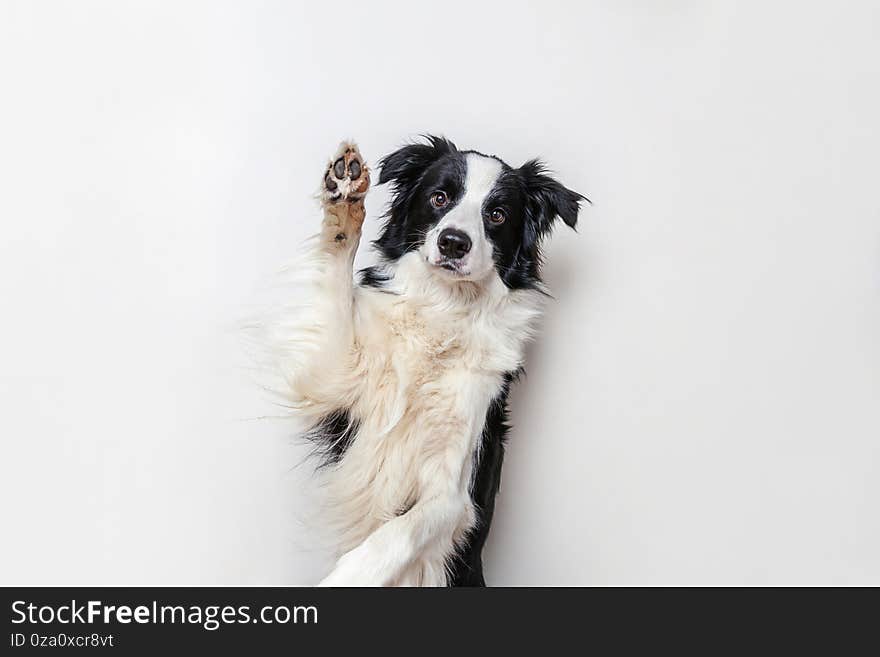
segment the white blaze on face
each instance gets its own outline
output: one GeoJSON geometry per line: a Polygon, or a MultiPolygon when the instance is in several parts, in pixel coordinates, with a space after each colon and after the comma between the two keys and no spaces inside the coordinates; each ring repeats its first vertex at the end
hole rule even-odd
{"type": "Polygon", "coordinates": [[[457,203],[427,235],[423,248],[423,254],[429,264],[439,266],[444,260],[437,243],[440,233],[447,228],[457,229],[467,234],[472,244],[470,251],[456,263],[457,271],[451,273],[455,276],[472,280],[480,280],[490,274],[494,267],[492,245],[485,234],[483,215],[483,203],[495,185],[502,171],[502,164],[495,159],[469,152],[466,156],[466,172],[464,193],[457,203]]]}

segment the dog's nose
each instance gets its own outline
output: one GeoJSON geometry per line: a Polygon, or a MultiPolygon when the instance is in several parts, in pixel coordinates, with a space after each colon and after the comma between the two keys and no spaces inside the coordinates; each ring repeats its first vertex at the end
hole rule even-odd
{"type": "Polygon", "coordinates": [[[451,228],[446,228],[439,234],[437,242],[439,250],[442,255],[452,259],[456,259],[461,258],[468,253],[471,248],[472,244],[471,240],[467,234],[460,230],[451,228]]]}

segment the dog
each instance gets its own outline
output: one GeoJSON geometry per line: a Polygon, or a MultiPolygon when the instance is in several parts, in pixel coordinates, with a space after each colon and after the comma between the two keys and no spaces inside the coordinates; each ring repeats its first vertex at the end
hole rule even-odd
{"type": "Polygon", "coordinates": [[[446,138],[427,136],[382,158],[378,184],[390,184],[392,198],[377,240],[378,263],[354,274],[353,265],[365,217],[364,198],[371,184],[371,171],[354,142],[344,142],[330,159],[322,179],[320,202],[324,214],[321,228],[295,271],[300,299],[273,330],[273,344],[287,406],[310,428],[306,433],[320,454],[328,501],[327,523],[336,531],[340,557],[320,586],[484,586],[481,552],[489,530],[499,484],[508,414],[508,392],[523,369],[525,344],[533,337],[546,293],[541,281],[541,245],[558,218],[574,229],[584,197],[558,183],[536,159],[514,169],[496,156],[460,149],[446,138]]]}

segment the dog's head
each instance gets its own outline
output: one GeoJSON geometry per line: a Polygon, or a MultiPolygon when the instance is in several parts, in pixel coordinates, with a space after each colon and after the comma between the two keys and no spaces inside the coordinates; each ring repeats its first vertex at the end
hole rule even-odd
{"type": "Polygon", "coordinates": [[[382,159],[379,183],[392,182],[392,199],[385,226],[375,244],[386,259],[392,261],[416,250],[428,267],[450,280],[483,281],[495,271],[507,287],[515,289],[535,286],[539,280],[541,259],[540,250],[541,240],[550,230],[557,216],[573,229],[576,225],[580,202],[586,198],[566,188],[548,175],[540,161],[532,160],[517,168],[511,167],[498,158],[473,151],[459,151],[451,141],[429,135],[426,142],[406,146],[382,159]]]}

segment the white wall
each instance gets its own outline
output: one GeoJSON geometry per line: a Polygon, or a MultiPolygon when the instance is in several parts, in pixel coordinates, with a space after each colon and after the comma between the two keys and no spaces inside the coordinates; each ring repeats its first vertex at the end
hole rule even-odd
{"type": "MultiPolygon", "coordinates": [[[[545,275],[557,295],[515,397],[514,424],[496,520],[486,555],[488,580],[496,584],[880,583],[880,120],[880,5],[875,2],[606,2],[283,3],[1,3],[0,8],[0,339],[2,583],[313,583],[327,565],[303,526],[308,475],[283,423],[248,419],[274,412],[249,383],[233,326],[258,288],[318,224],[312,198],[326,157],[342,137],[353,135],[373,162],[412,135],[431,130],[516,163],[541,154],[565,183],[593,198],[577,233],[557,231],[545,275]]],[[[377,188],[368,199],[372,232],[387,192],[377,188]]]]}

